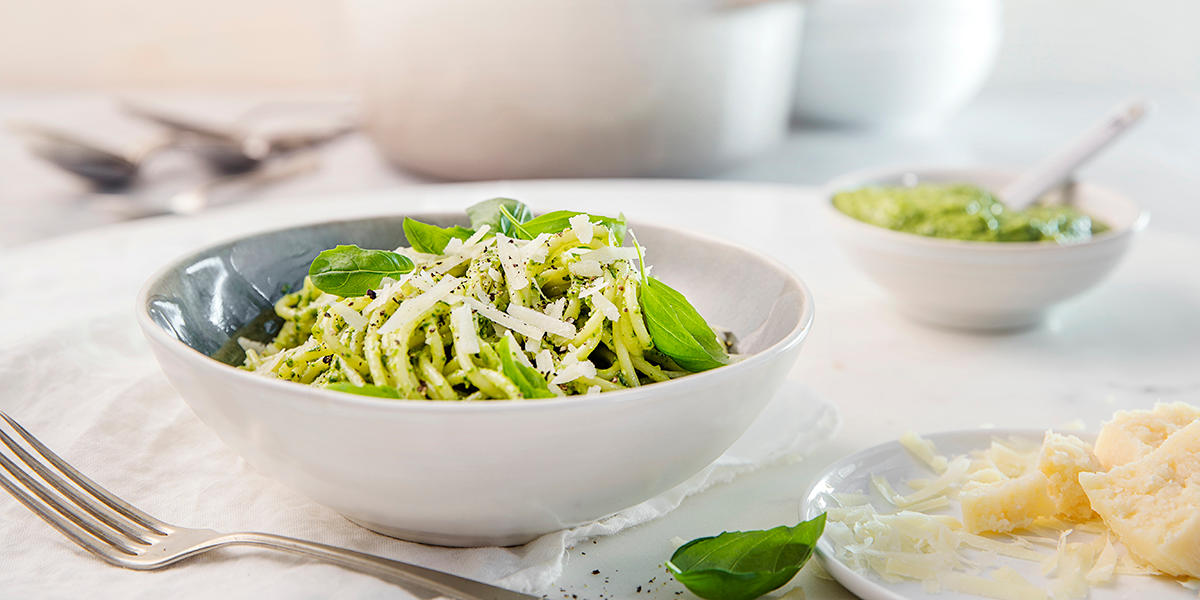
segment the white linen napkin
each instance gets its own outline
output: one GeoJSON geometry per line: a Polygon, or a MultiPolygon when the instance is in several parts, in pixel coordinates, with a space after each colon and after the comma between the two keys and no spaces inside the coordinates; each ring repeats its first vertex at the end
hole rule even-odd
{"type": "MultiPolygon", "coordinates": [[[[135,290],[154,268],[213,234],[196,223],[167,222],[121,227],[19,249],[0,256],[0,390],[0,410],[6,411],[76,467],[133,504],[170,523],[228,531],[256,530],[298,537],[398,559],[537,594],[548,593],[564,568],[568,548],[591,537],[609,535],[668,513],[690,495],[764,465],[799,458],[831,437],[839,424],[836,410],[800,385],[790,381],[741,440],[712,465],[670,491],[599,521],[548,534],[520,548],[443,549],[391,539],[355,526],[332,511],[253,471],[194,416],[159,370],[132,318],[135,290]]],[[[258,549],[224,549],[159,572],[136,572],[111,567],[81,550],[4,493],[0,495],[0,596],[18,598],[318,598],[409,597],[402,589],[374,578],[302,558],[258,549]]]]}

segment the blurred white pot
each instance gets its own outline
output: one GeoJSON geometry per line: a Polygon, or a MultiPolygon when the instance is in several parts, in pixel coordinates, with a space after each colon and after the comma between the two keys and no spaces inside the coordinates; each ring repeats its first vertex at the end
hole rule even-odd
{"type": "Polygon", "coordinates": [[[797,78],[796,112],[803,119],[837,124],[901,128],[920,128],[936,125],[959,109],[977,93],[991,71],[1002,32],[1001,0],[814,0],[808,4],[797,78]]]}
{"type": "Polygon", "coordinates": [[[793,0],[348,0],[349,20],[357,50],[367,129],[384,156],[402,168],[448,179],[670,175],[698,174],[747,157],[774,145],[786,134],[797,49],[801,40],[803,5],[793,0]]]}

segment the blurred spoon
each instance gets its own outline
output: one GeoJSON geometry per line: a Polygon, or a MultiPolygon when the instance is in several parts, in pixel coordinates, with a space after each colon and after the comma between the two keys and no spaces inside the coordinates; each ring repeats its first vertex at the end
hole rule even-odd
{"type": "Polygon", "coordinates": [[[1024,172],[1000,191],[999,197],[1006,207],[1012,210],[1021,210],[1033,204],[1046,192],[1063,184],[1078,167],[1092,158],[1143,117],[1150,107],[1145,101],[1136,101],[1124,105],[1055,153],[1024,172]]]}
{"type": "MultiPolygon", "coordinates": [[[[8,128],[24,138],[29,149],[33,154],[68,172],[85,179],[101,189],[118,189],[127,187],[136,180],[145,162],[154,155],[178,145],[180,140],[174,132],[161,135],[133,151],[122,152],[51,127],[24,122],[8,123],[8,128]]],[[[213,141],[205,144],[197,144],[192,147],[221,172],[245,171],[247,163],[257,165],[260,159],[246,155],[243,150],[226,142],[213,141]]]]}
{"type": "Polygon", "coordinates": [[[192,215],[214,206],[229,204],[246,199],[246,194],[262,186],[286,180],[316,170],[320,164],[317,156],[311,153],[304,153],[293,156],[265,161],[260,169],[213,179],[194,187],[172,195],[151,205],[135,203],[125,194],[112,194],[111,202],[100,203],[102,207],[122,218],[133,219],[164,215],[192,215]],[[241,188],[241,194],[219,201],[215,196],[216,192],[223,191],[228,188],[241,188]]]}

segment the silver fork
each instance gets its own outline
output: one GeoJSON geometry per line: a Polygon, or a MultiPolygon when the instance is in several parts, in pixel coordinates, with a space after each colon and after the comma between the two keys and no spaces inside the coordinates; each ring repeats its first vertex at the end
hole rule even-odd
{"type": "Polygon", "coordinates": [[[181,527],[163,522],[120,499],[72,467],[6,414],[0,411],[0,417],[25,444],[20,443],[0,425],[0,441],[11,451],[12,457],[0,452],[0,483],[11,495],[72,541],[110,564],[136,570],[151,570],[163,568],[190,557],[225,546],[246,545],[272,549],[311,557],[388,580],[411,584],[428,591],[458,600],[530,600],[536,597],[430,569],[356,551],[277,535],[253,532],[229,533],[181,527]]]}

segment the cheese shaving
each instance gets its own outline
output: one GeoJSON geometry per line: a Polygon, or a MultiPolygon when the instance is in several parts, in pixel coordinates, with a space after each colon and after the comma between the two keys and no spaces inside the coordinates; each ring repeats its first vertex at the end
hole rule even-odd
{"type": "Polygon", "coordinates": [[[434,286],[422,294],[410,298],[404,301],[384,324],[379,329],[379,333],[386,334],[401,328],[407,329],[413,321],[447,297],[462,281],[458,278],[447,274],[434,286]]]}
{"type": "Polygon", "coordinates": [[[514,291],[523,289],[529,285],[529,280],[526,274],[528,270],[526,260],[512,238],[498,234],[496,238],[497,249],[507,285],[514,291]]]}
{"type": "Polygon", "coordinates": [[[568,269],[571,274],[581,277],[600,277],[604,272],[599,262],[594,260],[579,260],[569,264],[568,269]]]}
{"type": "Polygon", "coordinates": [[[456,340],[459,345],[459,351],[471,354],[476,354],[482,350],[475,326],[471,307],[464,303],[452,309],[450,315],[450,320],[456,340]]]}
{"type": "MultiPolygon", "coordinates": [[[[621,260],[638,261],[638,249],[635,247],[625,247],[605,246],[598,249],[588,251],[580,254],[581,260],[593,260],[603,264],[607,264],[621,260]]],[[[644,255],[645,253],[645,248],[641,248],[644,255]]]]}
{"type": "Polygon", "coordinates": [[[899,443],[914,456],[924,463],[936,473],[942,473],[947,469],[948,461],[945,456],[937,454],[935,444],[912,431],[908,431],[899,438],[899,443]]]}
{"type": "Polygon", "coordinates": [[[594,236],[595,230],[588,215],[584,214],[572,216],[568,221],[573,233],[580,243],[587,244],[591,242],[594,236]]]}
{"type": "Polygon", "coordinates": [[[501,311],[489,304],[470,297],[463,297],[462,301],[484,317],[505,328],[514,330],[528,337],[540,337],[543,331],[505,312],[501,311]]]}
{"type": "Polygon", "coordinates": [[[541,312],[511,302],[507,309],[508,314],[539,330],[563,337],[574,337],[577,329],[572,325],[561,320],[549,316],[541,312]]]}
{"type": "Polygon", "coordinates": [[[336,302],[328,305],[327,310],[341,317],[351,329],[358,331],[365,330],[368,323],[367,319],[361,314],[349,306],[340,302],[336,302]]]}

